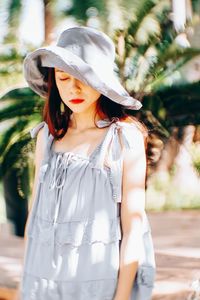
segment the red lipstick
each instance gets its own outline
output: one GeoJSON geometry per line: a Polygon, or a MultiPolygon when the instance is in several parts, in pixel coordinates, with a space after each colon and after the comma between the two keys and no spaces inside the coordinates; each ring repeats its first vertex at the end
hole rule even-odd
{"type": "Polygon", "coordinates": [[[75,104],[78,104],[83,102],[85,100],[83,99],[72,99],[69,101],[75,104]]]}

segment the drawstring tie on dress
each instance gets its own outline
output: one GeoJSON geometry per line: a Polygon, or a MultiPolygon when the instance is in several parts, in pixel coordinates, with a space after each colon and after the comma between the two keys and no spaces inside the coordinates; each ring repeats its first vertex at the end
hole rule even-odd
{"type": "Polygon", "coordinates": [[[55,269],[56,267],[58,271],[59,271],[61,263],[61,256],[56,265],[55,244],[55,237],[57,225],[57,221],[59,213],[62,197],[64,184],[66,180],[67,170],[69,163],[71,159],[76,159],[76,157],[71,152],[65,153],[63,154],[65,155],[59,154],[57,156],[55,164],[55,169],[53,170],[49,185],[49,190],[57,189],[55,191],[56,195],[55,196],[55,211],[53,219],[52,228],[52,239],[51,243],[52,257],[52,264],[55,269]]]}

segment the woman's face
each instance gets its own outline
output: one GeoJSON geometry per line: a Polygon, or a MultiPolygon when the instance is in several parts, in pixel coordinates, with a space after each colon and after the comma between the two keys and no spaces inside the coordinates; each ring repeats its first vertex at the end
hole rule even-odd
{"type": "Polygon", "coordinates": [[[55,74],[55,79],[58,90],[61,98],[64,103],[74,112],[80,112],[85,110],[91,106],[93,104],[96,108],[96,103],[101,94],[97,91],[91,87],[83,83],[71,75],[57,68],[54,68],[55,74]],[[73,99],[82,99],[85,101],[79,102],[72,102],[73,99]]]}

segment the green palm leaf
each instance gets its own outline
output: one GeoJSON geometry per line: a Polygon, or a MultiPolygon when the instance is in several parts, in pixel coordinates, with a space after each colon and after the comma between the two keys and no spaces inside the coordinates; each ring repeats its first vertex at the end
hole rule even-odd
{"type": "Polygon", "coordinates": [[[0,141],[1,161],[1,175],[5,174],[6,170],[8,170],[17,163],[23,146],[24,146],[31,141],[31,138],[29,132],[41,119],[41,114],[44,103],[44,101],[38,96],[29,88],[20,88],[12,90],[6,94],[1,97],[1,102],[0,119],[3,128],[5,127],[6,129],[2,129],[0,141]],[[6,123],[6,126],[3,124],[6,123]]]}

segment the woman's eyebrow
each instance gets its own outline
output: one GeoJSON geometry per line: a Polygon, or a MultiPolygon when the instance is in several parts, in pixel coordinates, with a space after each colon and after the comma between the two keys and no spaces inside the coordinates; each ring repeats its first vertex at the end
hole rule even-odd
{"type": "Polygon", "coordinates": [[[57,74],[58,73],[65,73],[67,75],[65,76],[69,76],[71,75],[62,70],[55,70],[57,74]]]}

